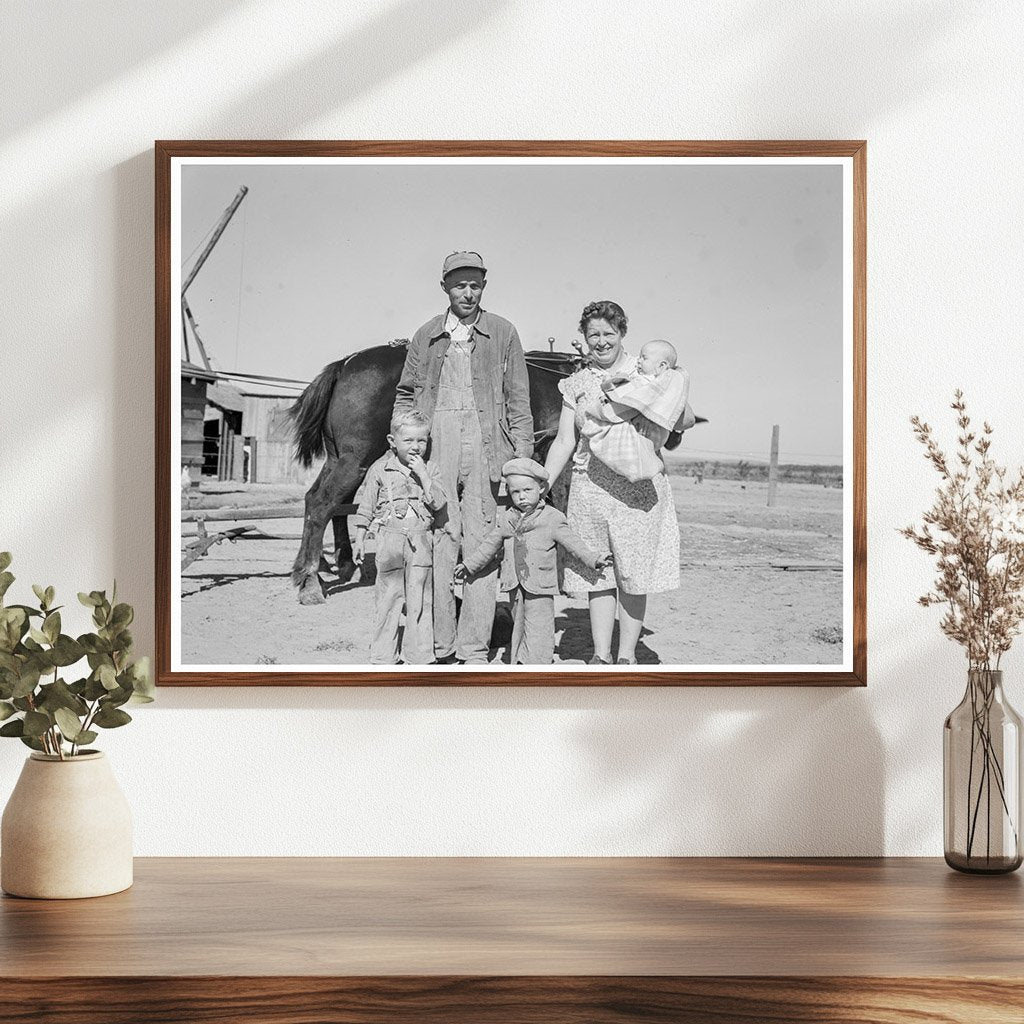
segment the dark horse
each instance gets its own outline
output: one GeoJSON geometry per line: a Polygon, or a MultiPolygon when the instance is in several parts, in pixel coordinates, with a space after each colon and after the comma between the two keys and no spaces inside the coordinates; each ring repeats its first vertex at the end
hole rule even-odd
{"type": "MultiPolygon", "coordinates": [[[[351,503],[370,465],[385,452],[394,400],[406,356],[406,346],[394,344],[368,348],[327,366],[306,388],[290,411],[294,423],[297,460],[308,468],[316,457],[326,455],[326,463],[305,497],[305,517],[301,545],[292,570],[292,581],[300,590],[299,599],[302,604],[319,604],[324,598],[318,574],[327,522],[333,523],[337,575],[345,583],[355,572],[346,515],[335,511],[351,503]]],[[[557,431],[563,400],[556,384],[582,364],[579,356],[566,353],[530,352],[526,354],[537,459],[542,461],[557,431]]],[[[665,447],[676,448],[681,435],[673,433],[665,447]]]]}

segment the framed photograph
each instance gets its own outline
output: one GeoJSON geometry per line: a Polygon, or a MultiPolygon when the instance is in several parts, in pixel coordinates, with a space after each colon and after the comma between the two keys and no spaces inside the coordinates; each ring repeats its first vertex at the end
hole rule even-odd
{"type": "Polygon", "coordinates": [[[860,141],[684,142],[455,142],[165,141],[156,143],[156,657],[159,685],[866,685],[865,378],[865,143],[860,141]]]}

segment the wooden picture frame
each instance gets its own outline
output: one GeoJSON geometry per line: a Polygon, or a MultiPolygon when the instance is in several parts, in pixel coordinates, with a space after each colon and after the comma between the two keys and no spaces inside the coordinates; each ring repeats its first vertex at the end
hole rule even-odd
{"type": "MultiPolygon", "coordinates": [[[[676,685],[866,685],[866,466],[865,465],[866,144],[863,141],[159,141],[155,144],[155,273],[156,337],[156,664],[158,685],[382,685],[383,686],[470,685],[675,686],[676,685]],[[576,176],[557,217],[539,201],[536,207],[510,205],[509,191],[500,189],[509,235],[529,221],[535,248],[521,246],[506,254],[492,250],[488,257],[513,265],[520,285],[519,299],[512,302],[507,287],[495,308],[515,321],[521,311],[544,302],[545,263],[561,253],[564,261],[566,241],[579,233],[579,259],[561,264],[556,275],[564,294],[573,294],[575,310],[602,289],[590,280],[567,281],[573,275],[563,268],[577,264],[592,271],[600,264],[604,269],[621,248],[624,273],[635,274],[646,250],[650,253],[649,282],[631,293],[642,298],[628,309],[633,323],[643,320],[643,295],[673,294],[681,286],[667,263],[654,261],[672,237],[684,238],[688,227],[721,210],[710,231],[693,231],[687,252],[698,251],[719,268],[759,245],[772,253],[770,232],[784,208],[787,220],[780,230],[779,259],[760,259],[765,278],[752,281],[749,291],[734,289],[718,298],[720,310],[745,310],[748,325],[764,318],[790,365],[822,355],[821,390],[834,397],[820,414],[823,436],[842,438],[841,464],[791,463],[788,468],[799,482],[781,485],[785,488],[802,488],[809,494],[824,474],[823,501],[828,500],[828,512],[820,512],[834,526],[806,530],[817,541],[828,536],[830,556],[822,564],[782,554],[778,561],[753,566],[761,575],[744,589],[739,575],[744,565],[728,554],[728,545],[742,545],[749,541],[743,521],[767,489],[774,489],[788,450],[785,440],[780,460],[777,428],[770,448],[764,437],[764,469],[758,456],[736,462],[737,479],[708,479],[733,502],[731,513],[716,505],[716,516],[724,516],[714,527],[690,521],[684,536],[684,579],[690,587],[680,608],[700,609],[710,586],[709,580],[725,562],[685,563],[703,530],[717,538],[715,551],[734,569],[735,596],[727,614],[717,613],[730,651],[742,651],[742,639],[752,609],[772,604],[776,586],[763,584],[768,569],[783,582],[794,605],[814,588],[826,588],[829,608],[842,607],[835,626],[824,625],[799,609],[778,616],[783,630],[800,636],[792,651],[810,651],[823,661],[672,661],[670,664],[591,666],[579,659],[541,667],[511,665],[371,666],[362,661],[350,667],[329,661],[346,643],[345,657],[353,655],[353,644],[369,642],[371,589],[363,585],[342,611],[337,595],[352,591],[327,584],[329,613],[321,609],[309,612],[313,624],[306,639],[295,639],[306,627],[295,626],[297,600],[286,588],[291,565],[282,563],[281,540],[264,544],[227,543],[229,538],[212,535],[233,529],[234,537],[260,536],[260,520],[243,525],[242,514],[256,515],[252,505],[233,507],[226,513],[186,506],[196,500],[206,505],[218,494],[200,494],[196,499],[196,483],[182,490],[182,467],[198,477],[202,468],[219,467],[219,494],[231,489],[231,477],[259,491],[265,466],[280,465],[280,473],[289,474],[280,433],[287,403],[283,395],[295,395],[313,373],[289,372],[295,353],[314,348],[318,328],[327,335],[322,311],[318,322],[312,312],[321,308],[317,282],[345,282],[341,305],[361,309],[353,298],[386,280],[388,295],[403,295],[405,280],[421,289],[421,276],[435,289],[440,260],[453,249],[476,244],[464,231],[457,242],[434,236],[424,238],[416,229],[423,213],[449,198],[426,186],[437,181],[436,168],[454,168],[487,192],[488,175],[499,174],[515,195],[529,195],[525,168],[530,168],[536,196],[546,194],[546,182],[576,176]],[[185,286],[247,193],[222,186],[241,168],[266,180],[292,182],[277,196],[274,216],[285,218],[291,196],[295,219],[305,218],[300,233],[280,242],[275,285],[285,297],[268,306],[270,285],[255,283],[251,294],[245,276],[261,261],[271,262],[266,245],[254,256],[257,235],[274,219],[251,200],[243,209],[257,208],[245,225],[249,243],[235,229],[232,244],[240,262],[249,259],[249,270],[237,270],[230,288],[221,280],[202,308],[190,306],[185,286]],[[387,181],[396,185],[387,195],[376,193],[377,227],[362,257],[357,254],[344,259],[364,259],[363,267],[339,263],[337,277],[322,269],[324,252],[338,253],[340,244],[324,223],[344,220],[334,208],[311,213],[303,193],[303,174],[328,181],[340,196],[358,168],[360,181],[387,181]],[[182,574],[183,545],[190,554],[206,552],[192,565],[210,565],[237,548],[239,552],[276,552],[272,557],[260,555],[260,566],[249,571],[231,572],[231,566],[211,572],[198,582],[182,574]],[[279,351],[282,357],[268,370],[256,359],[245,371],[225,369],[224,351],[246,341],[250,331],[281,339],[262,343],[264,360],[268,352],[279,351]],[[642,202],[662,197],[658,218],[667,225],[664,239],[653,229],[648,238],[633,238],[629,221],[616,221],[615,210],[638,210],[642,202]],[[294,654],[282,661],[266,651],[258,653],[262,636],[285,636],[325,661],[314,664],[296,662],[294,654]],[[258,592],[238,590],[230,618],[209,605],[202,612],[187,610],[189,624],[183,641],[184,598],[212,601],[240,585],[266,584],[258,592]],[[807,334],[800,312],[813,305],[829,328],[820,335],[803,341],[790,352],[787,330],[794,336],[807,334]],[[279,432],[276,441],[246,431],[237,425],[273,420],[279,432]],[[199,353],[208,317],[219,355],[212,362],[199,353]],[[772,290],[774,286],[780,303],[792,305],[788,326],[780,327],[772,290]],[[734,187],[734,183],[778,181],[784,199],[761,187],[734,187]],[[409,276],[395,281],[392,261],[416,267],[415,280],[409,276]],[[707,195],[689,197],[690,182],[709,182],[707,195]],[[803,192],[816,197],[814,213],[803,215],[803,192]],[[813,282],[815,299],[802,302],[802,281],[813,282]],[[209,195],[218,192],[217,217],[210,217],[209,195]],[[263,313],[241,311],[248,295],[263,313]],[[759,231],[757,245],[748,246],[745,232],[759,231]],[[718,253],[718,243],[727,237],[730,256],[718,253]],[[252,629],[241,654],[239,631],[252,629]],[[239,515],[223,528],[217,515],[239,515]],[[842,367],[837,382],[828,367],[842,367]],[[798,182],[826,182],[818,189],[816,184],[797,187],[798,182]],[[233,333],[225,316],[235,316],[233,333]],[[354,623],[346,634],[343,619],[354,623]],[[209,208],[198,209],[201,195],[209,208]],[[599,176],[589,168],[606,168],[599,176]],[[299,335],[288,335],[285,323],[299,335]]],[[[715,425],[699,438],[708,444],[707,452],[730,457],[745,454],[725,448],[730,435],[716,433],[729,415],[722,408],[709,408],[710,381],[722,393],[722,374],[707,372],[703,381],[692,371],[692,408],[715,425]]],[[[769,370],[754,369],[746,382],[741,369],[749,361],[734,354],[715,367],[732,366],[734,390],[749,386],[760,402],[764,391],[775,388],[769,370]]],[[[686,496],[704,493],[695,485],[712,469],[732,473],[728,459],[691,460],[677,471],[686,475],[686,496]]],[[[407,311],[393,321],[392,336],[408,335],[431,314],[441,311],[426,304],[416,317],[407,311]]],[[[568,352],[564,339],[575,331],[567,298],[550,330],[568,352]]],[[[673,650],[683,650],[674,622],[663,619],[656,632],[673,650]]],[[[524,350],[548,340],[553,353],[555,341],[536,326],[522,339],[524,350]]],[[[818,377],[809,376],[806,401],[787,402],[790,409],[815,404],[818,377]]],[[[349,341],[332,358],[392,339],[389,336],[367,338],[364,347],[349,341]]],[[[587,623],[585,605],[574,608],[572,620],[580,634],[587,623]]],[[[752,365],[761,350],[748,344],[752,365]]],[[[687,267],[698,267],[697,256],[687,256],[687,267]]],[[[215,481],[200,482],[204,488],[216,490],[215,481]]],[[[281,483],[282,493],[300,485],[281,483]]],[[[280,512],[295,509],[293,504],[282,503],[280,512]]],[[[751,337],[762,336],[759,328],[751,328],[751,337]]],[[[704,335],[708,347],[719,342],[704,335]]],[[[826,455],[818,450],[796,455],[826,455]]],[[[683,325],[673,337],[686,335],[683,325]]],[[[816,597],[807,607],[822,605],[816,597]]]]}

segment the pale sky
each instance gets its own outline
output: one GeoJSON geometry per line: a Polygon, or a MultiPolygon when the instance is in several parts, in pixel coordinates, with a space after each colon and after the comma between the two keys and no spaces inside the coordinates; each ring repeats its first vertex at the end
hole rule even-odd
{"type": "Polygon", "coordinates": [[[489,270],[483,305],[515,323],[526,349],[570,348],[581,310],[591,299],[614,299],[630,316],[625,346],[634,353],[649,338],[670,339],[691,377],[691,405],[711,422],[686,434],[680,452],[724,458],[767,457],[772,424],[779,423],[781,461],[842,461],[842,169],[818,165],[556,165],[207,165],[182,167],[181,248],[185,268],[242,183],[250,191],[188,293],[214,367],[309,380],[327,363],[362,348],[407,336],[448,303],[438,283],[443,256],[459,248],[479,251],[489,270]]]}

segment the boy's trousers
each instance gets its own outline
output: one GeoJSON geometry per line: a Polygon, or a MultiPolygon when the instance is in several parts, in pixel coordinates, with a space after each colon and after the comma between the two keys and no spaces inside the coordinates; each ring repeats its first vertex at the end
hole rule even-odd
{"type": "Polygon", "coordinates": [[[510,649],[510,664],[537,665],[552,664],[554,651],[554,597],[549,594],[531,594],[518,585],[509,592],[512,604],[513,628],[510,649]]]}
{"type": "Polygon", "coordinates": [[[403,527],[406,521],[393,519],[377,531],[374,631],[370,649],[370,664],[396,664],[399,660],[399,630],[403,607],[405,611],[405,626],[401,646],[401,660],[408,664],[428,664],[434,661],[434,643],[432,589],[432,533],[417,519],[409,529],[403,527]]]}

